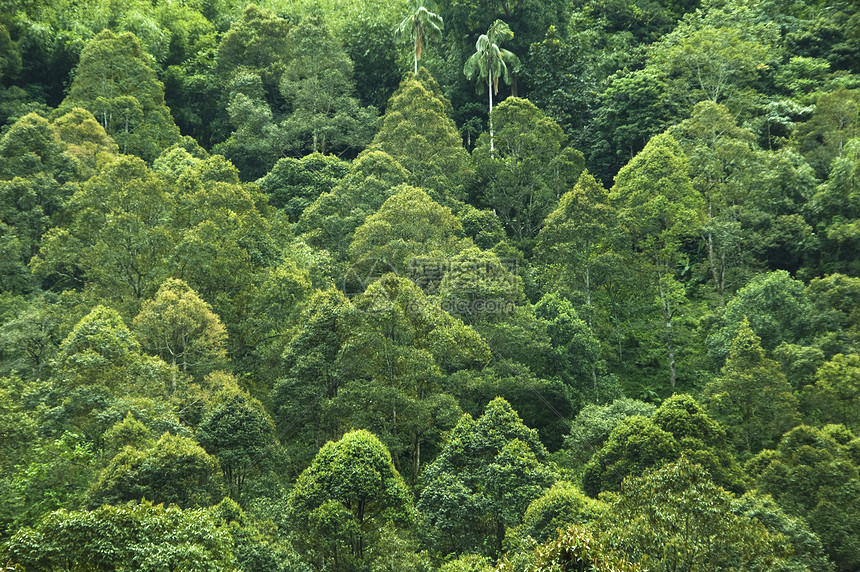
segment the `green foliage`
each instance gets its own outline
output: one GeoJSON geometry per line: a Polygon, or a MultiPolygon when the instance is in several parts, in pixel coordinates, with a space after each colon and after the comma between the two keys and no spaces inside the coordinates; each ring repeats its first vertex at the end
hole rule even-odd
{"type": "Polygon", "coordinates": [[[121,151],[137,155],[148,161],[154,160],[164,148],[178,140],[179,133],[165,104],[163,84],[158,80],[150,64],[150,57],[143,49],[137,37],[130,33],[116,35],[106,29],[95,37],[81,52],[81,59],[67,97],[60,108],[69,111],[75,107],[85,108],[95,116],[104,128],[117,142],[121,151]]]}
{"type": "Polygon", "coordinates": [[[594,498],[601,490],[617,490],[625,476],[642,473],[646,468],[657,466],[677,458],[677,444],[671,433],[664,430],[645,417],[634,415],[623,420],[614,428],[605,444],[586,465],[583,477],[583,490],[594,498]]]}
{"type": "Polygon", "coordinates": [[[531,541],[542,544],[552,539],[557,531],[566,529],[571,525],[581,525],[597,519],[605,508],[603,504],[584,495],[578,488],[568,481],[558,481],[540,497],[531,502],[522,519],[522,524],[507,531],[506,542],[513,548],[531,541]]]}
{"type": "Polygon", "coordinates": [[[815,421],[816,426],[828,424],[841,424],[856,432],[860,430],[860,416],[856,405],[860,388],[860,357],[856,354],[836,354],[833,358],[820,366],[815,375],[814,385],[805,386],[801,397],[807,417],[815,421]]]}
{"type": "Polygon", "coordinates": [[[474,192],[475,198],[493,209],[505,224],[510,236],[521,243],[534,238],[548,214],[555,208],[559,196],[572,186],[584,168],[584,159],[581,153],[568,146],[566,137],[559,126],[529,101],[513,97],[507,99],[492,110],[490,117],[494,130],[489,146],[486,137],[479,138],[472,156],[475,171],[474,192]]]}
{"type": "MultiPolygon", "coordinates": [[[[568,428],[570,418],[578,405],[569,387],[559,380],[540,377],[531,371],[530,367],[520,362],[498,361],[485,368],[479,373],[468,371],[457,372],[445,382],[446,389],[456,396],[464,411],[474,416],[480,416],[487,404],[497,397],[501,397],[510,403],[526,425],[538,430],[541,441],[551,453],[559,450],[563,443],[563,434],[568,428]]],[[[522,353],[530,358],[529,352],[537,349],[544,350],[548,348],[524,347],[522,353]]],[[[502,353],[498,346],[494,346],[497,353],[502,353]]],[[[534,366],[534,358],[530,364],[534,366]]]]}
{"type": "Polygon", "coordinates": [[[441,206],[426,193],[420,189],[405,185],[391,190],[392,194],[381,206],[375,214],[368,216],[363,225],[357,228],[348,252],[350,259],[359,264],[368,259],[377,260],[396,270],[400,275],[405,275],[416,259],[438,257],[454,254],[469,244],[462,237],[462,225],[448,207],[441,206]]]}
{"type": "Polygon", "coordinates": [[[685,290],[678,280],[679,273],[685,262],[684,244],[699,231],[703,217],[702,198],[693,188],[689,175],[689,164],[678,144],[669,134],[660,134],[651,139],[644,149],[619,171],[609,197],[617,206],[617,216],[634,251],[634,260],[641,265],[648,285],[656,291],[655,305],[662,319],[653,323],[652,327],[658,326],[655,342],[663,346],[671,388],[675,387],[677,378],[676,359],[676,332],[683,323],[677,319],[687,303],[685,290]]]}
{"type": "Polygon", "coordinates": [[[653,64],[674,81],[678,90],[692,101],[707,100],[718,103],[732,98],[734,90],[753,81],[764,67],[768,57],[769,46],[758,41],[749,30],[742,30],[737,27],[702,25],[690,20],[690,29],[682,25],[673,33],[679,36],[675,42],[668,40],[655,52],[653,64]]]}
{"type": "Polygon", "coordinates": [[[381,151],[365,151],[351,163],[348,174],[328,193],[324,193],[303,211],[297,227],[311,247],[327,250],[339,258],[345,258],[347,249],[357,228],[363,224],[366,217],[376,212],[392,194],[392,189],[406,182],[410,175],[391,155],[381,151]]]}
{"type": "Polygon", "coordinates": [[[509,27],[503,20],[496,20],[490,26],[486,34],[482,34],[475,43],[475,51],[464,64],[463,72],[468,79],[477,78],[477,92],[481,92],[481,82],[486,79],[489,104],[488,112],[489,136],[489,147],[491,156],[494,148],[493,109],[493,95],[497,95],[499,79],[503,79],[509,85],[512,81],[511,73],[519,70],[521,64],[517,56],[508,50],[500,47],[503,41],[510,40],[515,36],[509,27]]]}
{"type": "Polygon", "coordinates": [[[216,51],[215,75],[219,76],[224,86],[237,73],[250,73],[259,76],[267,103],[274,104],[279,100],[279,84],[290,52],[287,38],[292,26],[288,21],[258,6],[251,4],[246,7],[240,18],[235,21],[221,39],[216,51]]]}
{"type": "Polygon", "coordinates": [[[583,475],[583,491],[595,498],[600,491],[617,491],[626,477],[639,474],[650,468],[656,469],[683,456],[704,467],[719,485],[737,491],[744,489],[740,466],[726,449],[726,433],[724,428],[711,418],[693,398],[687,395],[676,394],[662,403],[650,418],[637,415],[626,417],[614,427],[602,448],[594,454],[585,467],[583,475]]]}
{"type": "Polygon", "coordinates": [[[613,268],[618,262],[618,254],[611,249],[618,236],[616,213],[603,186],[587,171],[587,170],[582,172],[573,189],[562,194],[557,207],[546,218],[538,235],[535,250],[535,259],[545,266],[544,275],[546,282],[576,302],[589,325],[594,324],[600,316],[598,312],[599,285],[603,285],[610,281],[613,274],[613,268]]]}
{"type": "Polygon", "coordinates": [[[606,374],[605,365],[601,357],[599,343],[586,322],[580,319],[570,302],[554,293],[547,293],[535,306],[535,313],[537,317],[547,321],[547,329],[553,349],[548,359],[547,371],[550,375],[560,377],[564,383],[570,386],[578,396],[580,402],[607,402],[619,394],[615,382],[606,374]]]}
{"type": "Polygon", "coordinates": [[[556,479],[556,475],[546,463],[547,452],[538,439],[537,432],[525,426],[517,414],[503,398],[496,398],[488,404],[482,416],[476,420],[465,414],[451,433],[450,439],[438,457],[425,471],[423,479],[426,484],[422,492],[418,507],[428,518],[429,532],[438,551],[459,553],[477,551],[492,555],[501,554],[505,528],[518,525],[530,502],[539,497],[556,479]]]}
{"type": "Polygon", "coordinates": [[[775,570],[788,553],[781,537],[770,534],[757,519],[732,513],[732,495],[712,482],[708,472],[682,456],[678,461],[658,470],[646,472],[644,477],[627,479],[618,499],[608,508],[601,523],[602,534],[611,551],[624,556],[650,570],[658,571],[683,569],[720,570],[726,565],[746,570],[775,570]]]}
{"type": "Polygon", "coordinates": [[[291,222],[297,221],[304,210],[324,193],[328,193],[349,173],[349,164],[332,155],[323,155],[319,153],[313,153],[300,159],[288,158],[280,159],[268,174],[259,181],[261,191],[268,195],[270,205],[284,210],[291,222]]]}
{"type": "Polygon", "coordinates": [[[16,121],[3,136],[0,140],[0,175],[5,179],[20,177],[30,178],[39,173],[44,173],[55,178],[58,184],[62,184],[77,178],[78,165],[74,159],[67,154],[57,140],[49,122],[38,113],[28,113],[16,121]]]}
{"type": "Polygon", "coordinates": [[[556,121],[571,137],[577,137],[578,131],[585,125],[588,106],[593,103],[595,96],[595,72],[587,63],[586,57],[583,53],[584,43],[579,37],[566,38],[556,25],[551,25],[546,32],[545,39],[531,43],[528,54],[529,66],[522,70],[530,86],[529,99],[556,121]]]}
{"type": "Polygon", "coordinates": [[[731,440],[738,451],[756,453],[762,449],[772,447],[783,434],[801,421],[797,411],[798,403],[790,385],[776,362],[766,358],[759,339],[751,329],[748,321],[744,319],[733,342],[721,376],[705,387],[707,408],[721,421],[731,435],[731,440]]]}
{"type": "Polygon", "coordinates": [[[431,40],[438,41],[442,37],[443,22],[442,18],[429,10],[424,0],[409,0],[408,7],[410,14],[403,19],[395,31],[395,41],[408,40],[414,42],[414,74],[418,76],[418,63],[421,58],[425,44],[431,40]]]}
{"type": "Polygon", "coordinates": [[[750,462],[760,491],[771,495],[788,514],[803,518],[809,523],[809,527],[821,540],[827,555],[836,565],[836,570],[849,570],[856,566],[860,555],[856,538],[852,531],[856,527],[860,493],[858,489],[858,463],[850,448],[852,434],[844,430],[837,432],[848,438],[837,441],[828,431],[802,425],[785,434],[775,451],[764,451],[750,462]]]}
{"type": "Polygon", "coordinates": [[[148,353],[156,355],[198,380],[212,371],[226,367],[226,331],[218,316],[212,312],[210,305],[201,299],[184,281],[169,278],[161,286],[152,299],[144,301],[140,312],[134,320],[134,330],[143,347],[148,353]]]}
{"type": "Polygon", "coordinates": [[[76,192],[65,209],[66,225],[53,227],[43,236],[41,250],[31,263],[34,272],[65,288],[87,287],[117,305],[132,309],[135,313],[140,300],[153,294],[165,275],[164,261],[173,246],[169,225],[174,203],[166,191],[164,182],[136,157],[123,157],[111,163],[76,192]]]}
{"type": "Polygon", "coordinates": [[[785,559],[778,569],[787,571],[796,570],[805,570],[826,572],[834,569],[833,563],[827,558],[820,540],[810,529],[804,519],[791,516],[782,510],[770,496],[752,492],[735,500],[732,509],[735,514],[757,520],[762,523],[770,534],[774,536],[780,535],[789,545],[785,551],[785,559]]]}
{"type": "Polygon", "coordinates": [[[178,569],[199,572],[216,568],[224,570],[233,569],[232,538],[211,512],[205,509],[188,510],[145,503],[120,506],[103,506],[91,511],[75,511],[61,510],[48,514],[33,528],[22,529],[12,538],[7,549],[11,561],[19,563],[33,570],[50,571],[63,569],[77,571],[99,569],[156,571],[178,569]]]}
{"type": "Polygon", "coordinates": [[[597,141],[593,146],[589,161],[590,168],[600,178],[608,182],[623,165],[641,151],[652,138],[664,129],[676,112],[676,106],[668,96],[668,85],[662,77],[649,68],[628,72],[620,72],[609,78],[607,87],[599,96],[599,104],[594,121],[597,141]]]}
{"type": "Polygon", "coordinates": [[[619,398],[606,405],[589,404],[581,409],[571,424],[570,435],[565,437],[565,442],[571,463],[575,466],[584,465],[604,444],[618,424],[626,418],[634,416],[651,417],[656,407],[652,404],[628,398],[619,398]]]}
{"type": "Polygon", "coordinates": [[[80,321],[60,345],[56,360],[56,373],[59,379],[61,388],[66,390],[85,385],[116,389],[126,376],[128,370],[140,356],[140,345],[117,312],[102,306],[98,306],[80,321]]]}
{"type": "Polygon", "coordinates": [[[599,570],[609,572],[635,572],[645,569],[629,562],[626,558],[615,555],[598,539],[584,527],[573,525],[558,531],[558,536],[535,548],[533,554],[528,556],[525,562],[519,562],[516,557],[507,557],[501,561],[498,570],[502,572],[522,571],[529,572],[551,572],[557,570],[599,570]]]}
{"type": "Polygon", "coordinates": [[[114,456],[121,451],[127,446],[137,449],[142,450],[149,448],[154,444],[152,432],[140,421],[134,417],[133,413],[129,412],[123,420],[114,424],[111,428],[106,431],[104,437],[106,452],[114,456]]]}
{"type": "Polygon", "coordinates": [[[810,120],[799,127],[797,133],[799,147],[821,178],[825,177],[833,160],[842,155],[843,147],[848,140],[857,136],[860,118],[860,95],[857,91],[842,88],[820,96],[815,104],[815,112],[810,120]]]}
{"type": "Polygon", "coordinates": [[[445,203],[449,198],[461,198],[463,179],[468,169],[468,156],[462,145],[462,140],[451,117],[451,104],[444,96],[438,84],[423,67],[417,75],[406,76],[389,101],[377,133],[368,149],[372,151],[383,151],[393,158],[409,172],[408,183],[429,191],[435,200],[445,203]]]}
{"type": "Polygon", "coordinates": [[[244,394],[239,393],[222,397],[221,402],[206,414],[197,430],[197,437],[201,445],[211,454],[217,458],[224,475],[236,500],[240,500],[246,480],[251,477],[274,458],[275,438],[273,422],[258,400],[244,394]]]}
{"type": "Polygon", "coordinates": [[[355,154],[367,144],[373,136],[377,113],[375,108],[360,107],[354,95],[353,65],[346,53],[329,34],[323,23],[317,19],[307,17],[290,31],[288,39],[294,57],[286,66],[281,78],[280,89],[285,102],[292,108],[292,112],[280,126],[286,141],[285,147],[295,153],[316,152],[341,154],[350,150],[355,154]]]}
{"type": "Polygon", "coordinates": [[[762,348],[770,351],[782,342],[793,343],[802,339],[806,335],[808,308],[808,302],[801,282],[792,278],[787,271],[776,271],[758,275],[737,293],[727,304],[720,322],[720,327],[707,340],[711,355],[716,359],[723,359],[728,356],[732,343],[746,318],[754,335],[759,337],[762,348]]]}
{"type": "Polygon", "coordinates": [[[118,453],[106,467],[88,495],[91,509],[103,504],[117,504],[144,499],[157,503],[175,504],[182,508],[214,505],[223,498],[224,491],[218,462],[191,439],[165,434],[149,448],[141,450],[129,446],[118,453]]]}
{"type": "Polygon", "coordinates": [[[378,535],[384,523],[392,523],[399,526],[409,526],[414,518],[410,495],[402,479],[393,466],[390,455],[384,445],[370,432],[360,430],[348,433],[336,442],[329,442],[322,447],[309,467],[302,473],[287,499],[287,512],[300,541],[299,545],[318,566],[330,566],[337,570],[345,570],[364,561],[365,555],[379,540],[378,535]]]}
{"type": "Polygon", "coordinates": [[[235,0],[6,0],[0,21],[0,559],[14,569],[422,572],[439,569],[498,570],[729,569],[827,572],[857,570],[858,386],[860,375],[860,141],[857,130],[860,83],[860,12],[854,2],[643,0],[396,0],[271,0],[249,7],[235,0]],[[413,509],[407,484],[421,500],[413,509]]]}
{"type": "Polygon", "coordinates": [[[515,311],[515,305],[523,304],[525,297],[521,278],[518,274],[515,260],[501,258],[493,251],[483,251],[474,247],[460,248],[457,255],[447,257],[446,264],[441,276],[434,276],[434,267],[432,257],[427,265],[422,265],[422,259],[416,260],[412,269],[417,282],[421,287],[430,292],[437,291],[442,301],[443,308],[450,314],[459,316],[468,323],[476,324],[501,321],[515,311]]]}

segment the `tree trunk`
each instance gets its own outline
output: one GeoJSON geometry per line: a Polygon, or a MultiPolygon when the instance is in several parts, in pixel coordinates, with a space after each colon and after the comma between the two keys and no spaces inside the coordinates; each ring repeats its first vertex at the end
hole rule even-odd
{"type": "Polygon", "coordinates": [[[494,150],[493,135],[494,137],[493,128],[492,116],[493,102],[492,94],[493,81],[492,74],[488,72],[488,84],[489,106],[488,122],[489,126],[490,141],[490,145],[491,155],[494,150]]]}
{"type": "MultiPolygon", "coordinates": [[[[712,272],[712,276],[720,298],[721,305],[724,305],[724,301],[723,297],[724,287],[723,281],[719,278],[721,273],[717,266],[715,253],[713,231],[709,229],[707,235],[708,261],[712,272]]],[[[709,199],[708,206],[708,221],[710,224],[713,220],[712,209],[712,205],[709,199]]]]}
{"type": "Polygon", "coordinates": [[[663,316],[666,328],[666,342],[667,356],[669,361],[670,375],[670,383],[673,390],[676,385],[676,372],[675,353],[672,332],[672,326],[671,311],[669,306],[669,302],[667,298],[661,282],[659,272],[658,275],[658,289],[662,305],[663,316]]]}
{"type": "Polygon", "coordinates": [[[587,262],[585,265],[585,279],[586,301],[586,305],[588,310],[586,318],[589,328],[593,328],[592,320],[592,315],[593,313],[591,296],[590,277],[590,267],[587,262]]]}

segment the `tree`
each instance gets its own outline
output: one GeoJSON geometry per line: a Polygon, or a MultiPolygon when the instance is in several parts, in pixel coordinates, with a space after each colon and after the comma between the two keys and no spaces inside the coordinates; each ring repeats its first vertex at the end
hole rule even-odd
{"type": "Polygon", "coordinates": [[[468,155],[464,148],[462,139],[452,118],[453,108],[444,95],[440,86],[425,69],[420,68],[418,75],[407,75],[389,100],[377,133],[368,149],[387,153],[409,172],[410,176],[406,182],[426,190],[437,202],[448,204],[453,200],[462,200],[463,184],[469,170],[468,155]]]}
{"type": "Polygon", "coordinates": [[[102,306],[97,306],[82,319],[61,343],[56,359],[55,374],[62,389],[68,391],[80,386],[92,385],[114,390],[122,388],[123,382],[128,382],[128,372],[140,357],[140,344],[116,311],[102,306]]]}
{"type": "Polygon", "coordinates": [[[349,172],[350,165],[334,156],[313,153],[299,159],[291,158],[283,158],[278,161],[267,175],[258,181],[262,192],[269,196],[269,205],[284,210],[292,223],[298,221],[304,210],[322,195],[331,192],[335,187],[349,172]]]}
{"type": "Polygon", "coordinates": [[[584,526],[571,525],[557,531],[557,537],[551,538],[535,548],[533,554],[527,556],[527,566],[521,568],[516,558],[509,555],[502,559],[497,569],[500,572],[512,572],[524,569],[530,572],[553,572],[557,570],[596,570],[616,572],[641,572],[643,568],[629,562],[626,558],[615,555],[584,526]]]}
{"type": "Polygon", "coordinates": [[[409,0],[408,7],[410,14],[400,22],[395,32],[395,40],[399,42],[407,38],[414,42],[414,75],[418,76],[418,63],[421,58],[424,46],[431,39],[441,41],[443,25],[443,21],[440,16],[428,10],[426,0],[409,0]]]}
{"type": "Polygon", "coordinates": [[[274,424],[260,402],[249,395],[241,393],[221,397],[221,402],[206,414],[198,428],[197,437],[200,443],[207,451],[218,459],[222,471],[236,500],[240,500],[247,479],[260,470],[260,466],[270,462],[273,456],[271,449],[277,446],[274,430],[274,424]]]}
{"type": "Polygon", "coordinates": [[[174,200],[168,193],[163,179],[149,169],[140,158],[125,156],[111,163],[77,191],[65,209],[64,225],[51,228],[43,237],[40,252],[30,263],[35,275],[49,279],[55,288],[87,290],[135,315],[142,300],[153,294],[167,273],[166,267],[168,254],[174,247],[170,225],[174,209],[174,200]]]}
{"type": "Polygon", "coordinates": [[[625,477],[641,473],[647,468],[661,465],[678,457],[678,445],[672,434],[664,430],[645,417],[634,415],[623,420],[613,429],[603,447],[594,454],[586,466],[583,476],[583,489],[590,497],[596,497],[601,490],[617,490],[625,477]]]}
{"type": "Polygon", "coordinates": [[[846,142],[860,134],[860,91],[841,88],[829,93],[821,94],[816,102],[815,111],[811,119],[798,127],[796,136],[801,150],[814,168],[819,178],[825,179],[833,160],[843,155],[846,142]]]}
{"type": "Polygon", "coordinates": [[[536,316],[547,321],[547,329],[553,349],[548,360],[547,371],[551,376],[557,376],[576,393],[581,403],[594,402],[598,403],[610,400],[619,392],[607,375],[598,340],[591,329],[578,315],[569,301],[553,293],[547,293],[535,306],[536,316]]]}
{"type": "Polygon", "coordinates": [[[547,216],[555,207],[559,197],[575,183],[584,167],[584,158],[580,152],[568,146],[567,138],[558,125],[528,100],[512,97],[504,101],[491,111],[490,118],[495,130],[492,147],[488,149],[486,136],[479,138],[472,155],[476,175],[473,185],[475,198],[493,209],[505,224],[511,237],[527,247],[537,234],[547,216]]]}
{"type": "Polygon", "coordinates": [[[13,123],[0,140],[0,176],[4,179],[12,179],[16,177],[31,178],[39,173],[44,173],[52,177],[60,184],[79,179],[79,165],[65,150],[63,146],[57,139],[51,125],[44,117],[34,112],[25,115],[13,123]]]}
{"type": "Polygon", "coordinates": [[[216,50],[214,72],[223,90],[227,86],[235,75],[243,72],[257,75],[260,79],[265,102],[276,109],[280,107],[281,99],[279,88],[280,81],[291,52],[287,38],[294,24],[256,5],[250,4],[244,10],[240,18],[236,19],[221,39],[216,50]]]}
{"type": "Polygon", "coordinates": [[[300,547],[320,566],[331,566],[336,570],[350,570],[355,563],[362,563],[366,555],[378,541],[378,535],[384,524],[389,523],[402,527],[408,527],[414,519],[411,499],[407,487],[393,466],[391,457],[384,445],[371,432],[360,430],[347,433],[337,442],[330,441],[321,448],[311,464],[299,477],[287,500],[287,513],[301,539],[300,547]]]}
{"type": "Polygon", "coordinates": [[[748,465],[760,491],[771,495],[788,514],[806,519],[814,533],[820,538],[826,552],[840,572],[855,569],[860,561],[860,544],[853,532],[860,523],[860,490],[856,454],[851,453],[858,441],[848,430],[839,426],[827,426],[821,429],[800,425],[783,436],[775,451],[767,450],[752,459],[748,465]]]}
{"type": "Polygon", "coordinates": [[[647,67],[641,70],[629,71],[623,70],[607,78],[607,87],[599,94],[594,122],[592,150],[588,158],[589,167],[599,179],[610,181],[622,166],[638,154],[653,137],[665,129],[677,114],[676,105],[669,96],[667,81],[654,70],[647,67]]]}
{"type": "Polygon", "coordinates": [[[801,422],[797,410],[797,399],[792,393],[792,389],[781,370],[778,363],[765,357],[759,338],[754,333],[745,319],[741,324],[720,377],[708,384],[705,389],[708,409],[726,427],[737,450],[754,454],[765,448],[771,447],[788,430],[801,422]]]}
{"type": "Polygon", "coordinates": [[[556,23],[547,28],[545,38],[531,44],[528,51],[528,66],[523,69],[523,74],[529,85],[529,99],[556,121],[569,136],[582,140],[581,130],[585,127],[589,109],[595,102],[598,75],[586,51],[586,42],[581,40],[578,36],[568,37],[560,31],[556,23]]]}
{"type": "Polygon", "coordinates": [[[91,41],[81,52],[81,58],[68,95],[61,105],[61,110],[69,111],[75,107],[82,107],[90,111],[117,142],[122,152],[135,154],[151,162],[167,147],[179,139],[179,132],[165,104],[163,84],[158,80],[150,64],[150,57],[143,49],[137,37],[127,32],[117,36],[105,29],[91,41]]]}
{"type": "Polygon", "coordinates": [[[297,226],[305,241],[312,247],[327,250],[338,259],[344,259],[355,230],[364,223],[366,218],[377,211],[392,194],[392,190],[410,179],[410,174],[388,153],[380,151],[364,151],[349,165],[349,172],[330,192],[322,194],[301,213],[297,226]]]}
{"type": "Polygon", "coordinates": [[[514,550],[531,541],[542,543],[549,541],[558,531],[566,529],[571,525],[581,525],[598,518],[605,508],[603,504],[584,495],[580,489],[568,481],[558,481],[540,497],[530,503],[519,526],[508,530],[505,541],[514,550]]]}
{"type": "Polygon", "coordinates": [[[22,63],[21,59],[21,55],[17,47],[10,37],[7,29],[5,25],[0,25],[0,85],[6,84],[9,80],[14,78],[20,71],[22,63]]]}
{"type": "Polygon", "coordinates": [[[103,164],[109,156],[118,154],[119,148],[115,141],[107,133],[104,128],[90,112],[85,109],[77,107],[57,118],[52,122],[51,126],[58,139],[66,147],[66,153],[76,158],[79,162],[83,178],[87,179],[97,174],[103,164]]]}
{"type": "Polygon", "coordinates": [[[594,454],[585,467],[583,475],[583,490],[594,498],[602,490],[618,491],[626,477],[638,474],[649,468],[658,468],[683,456],[705,467],[717,484],[736,491],[742,491],[744,486],[740,467],[734,458],[726,449],[726,430],[705,412],[701,405],[688,395],[676,394],[661,404],[650,418],[637,415],[627,417],[615,426],[602,448],[594,454]]]}
{"type": "Polygon", "coordinates": [[[90,506],[94,508],[102,504],[121,504],[129,501],[145,499],[157,503],[175,504],[182,508],[214,505],[223,498],[224,490],[218,461],[201,448],[194,440],[165,433],[151,448],[141,450],[130,447],[123,449],[110,461],[89,493],[90,506]]]}
{"type": "Polygon", "coordinates": [[[162,570],[186,570],[190,572],[202,572],[213,569],[230,570],[233,564],[233,542],[228,532],[209,509],[187,510],[144,502],[122,506],[103,506],[91,511],[70,511],[63,509],[48,514],[33,528],[21,528],[12,539],[8,547],[8,554],[12,561],[25,565],[28,569],[50,571],[63,569],[77,572],[85,570],[104,570],[156,572],[162,570]]]}
{"type": "Polygon", "coordinates": [[[517,56],[500,46],[503,41],[512,39],[514,35],[507,24],[501,20],[496,20],[490,27],[487,33],[480,36],[475,45],[476,52],[467,60],[464,66],[464,73],[469,80],[477,75],[479,87],[481,81],[486,79],[490,114],[489,125],[490,153],[494,151],[494,137],[492,113],[493,109],[493,95],[498,93],[498,83],[500,78],[510,85],[511,81],[511,72],[517,72],[520,66],[520,62],[517,56]]]}
{"type": "Polygon", "coordinates": [[[806,416],[816,421],[816,426],[831,423],[844,425],[854,432],[860,431],[860,413],[855,406],[860,395],[860,357],[856,354],[836,354],[833,358],[821,365],[816,372],[814,385],[803,388],[801,399],[807,412],[806,416]]]}
{"type": "Polygon", "coordinates": [[[857,248],[858,237],[856,220],[860,215],[860,139],[846,140],[840,155],[832,160],[827,181],[821,185],[808,204],[810,222],[817,225],[820,240],[818,254],[820,260],[818,265],[823,272],[838,272],[855,275],[858,267],[857,248]]]}
{"type": "Polygon", "coordinates": [[[587,404],[580,410],[571,425],[570,434],[565,438],[565,442],[571,463],[575,467],[583,465],[602,447],[618,424],[626,418],[634,416],[650,417],[656,409],[655,405],[628,398],[619,398],[606,405],[601,405],[594,403],[587,404]]]}
{"type": "Polygon", "coordinates": [[[653,138],[643,150],[618,173],[609,198],[617,205],[618,220],[624,227],[637,257],[650,277],[650,286],[654,288],[663,324],[663,340],[669,373],[669,381],[672,388],[676,386],[676,316],[686,301],[683,287],[677,280],[679,267],[684,258],[683,243],[698,232],[702,219],[702,199],[695,191],[689,177],[689,163],[675,140],[669,134],[661,134],[653,138]]]}
{"type": "Polygon", "coordinates": [[[728,356],[732,343],[745,319],[759,340],[764,351],[772,350],[782,342],[795,343],[804,339],[808,328],[809,304],[804,289],[803,283],[791,277],[789,273],[783,270],[757,275],[726,304],[724,313],[718,323],[720,327],[707,338],[710,353],[717,361],[728,356]]]}
{"type": "Polygon", "coordinates": [[[809,301],[809,331],[816,334],[815,345],[827,351],[827,355],[839,353],[846,354],[856,353],[856,349],[860,346],[860,315],[857,311],[860,306],[860,279],[840,274],[833,274],[820,278],[812,279],[806,289],[806,294],[809,301]]]}
{"type": "Polygon", "coordinates": [[[360,107],[354,95],[353,65],[344,50],[330,34],[321,19],[309,16],[289,31],[288,41],[294,57],[287,63],[280,81],[281,95],[293,111],[280,124],[287,150],[299,154],[311,152],[344,154],[351,151],[354,155],[369,143],[374,133],[377,111],[374,107],[360,107]]]}
{"type": "Polygon", "coordinates": [[[776,503],[772,497],[755,491],[751,491],[734,500],[732,511],[740,516],[757,520],[762,523],[770,534],[774,536],[780,535],[789,544],[784,551],[784,562],[779,569],[787,572],[792,571],[833,572],[834,568],[833,562],[829,560],[819,539],[803,518],[789,515],[776,503]]]}
{"type": "Polygon", "coordinates": [[[477,332],[436,305],[410,280],[386,273],[354,299],[354,319],[339,363],[347,364],[353,381],[345,383],[331,399],[323,404],[323,417],[334,434],[351,427],[362,427],[373,431],[388,448],[399,472],[413,482],[418,478],[422,465],[440,447],[442,427],[452,427],[462,412],[453,397],[442,392],[444,377],[460,370],[471,373],[485,365],[490,357],[490,350],[477,332]]]}
{"type": "Polygon", "coordinates": [[[655,571],[692,570],[716,571],[728,566],[746,570],[773,570],[788,554],[781,537],[769,534],[763,525],[753,517],[732,513],[732,495],[712,482],[707,471],[682,456],[678,461],[659,469],[646,472],[644,477],[626,479],[619,497],[606,511],[600,525],[602,538],[612,552],[655,571]]]}
{"type": "Polygon", "coordinates": [[[427,515],[433,539],[442,553],[480,551],[495,555],[502,553],[505,528],[518,525],[530,502],[539,497],[556,479],[556,475],[546,463],[547,454],[535,431],[526,427],[511,406],[503,398],[496,398],[488,404],[482,416],[476,420],[466,413],[452,431],[448,442],[440,454],[424,473],[425,486],[421,494],[419,509],[427,515]]]}
{"type": "Polygon", "coordinates": [[[581,173],[573,189],[562,195],[556,208],[547,216],[537,237],[535,252],[537,258],[545,267],[546,276],[555,289],[573,301],[579,302],[580,313],[592,329],[597,326],[597,297],[601,286],[612,273],[612,269],[617,260],[617,253],[612,251],[612,244],[617,238],[616,213],[605,188],[586,170],[581,173]]]}
{"type": "Polygon", "coordinates": [[[462,225],[449,208],[440,205],[421,189],[403,185],[392,190],[392,195],[386,200],[375,214],[368,216],[363,225],[357,228],[348,252],[350,259],[356,264],[368,259],[382,261],[402,275],[406,275],[409,268],[424,257],[442,257],[456,253],[468,245],[468,239],[462,238],[462,225]]]}
{"type": "Polygon", "coordinates": [[[435,293],[439,295],[444,309],[450,314],[459,316],[468,323],[476,325],[491,322],[496,323],[515,312],[516,306],[523,304],[525,300],[522,279],[514,261],[500,258],[494,251],[482,251],[475,247],[461,248],[457,254],[446,258],[444,265],[431,259],[425,262],[418,258],[413,266],[411,278],[428,293],[435,293]]]}
{"type": "MultiPolygon", "coordinates": [[[[354,13],[342,22],[342,26],[337,34],[355,67],[356,90],[361,103],[382,110],[402,79],[399,63],[400,56],[394,36],[391,32],[391,20],[383,10],[364,10],[359,13],[354,13]],[[368,50],[367,46],[373,46],[373,50],[368,50]]],[[[387,3],[383,6],[399,10],[401,6],[387,3]]]]}
{"type": "Polygon", "coordinates": [[[749,273],[753,261],[745,239],[741,221],[745,210],[749,214],[750,177],[761,178],[763,167],[753,145],[753,133],[737,126],[735,120],[725,106],[704,100],[694,107],[690,118],[670,130],[690,161],[693,185],[705,201],[706,217],[700,232],[707,248],[707,266],[720,301],[723,302],[726,289],[742,282],[749,273]]]}
{"type": "Polygon", "coordinates": [[[754,27],[744,30],[738,22],[732,22],[731,26],[717,26],[697,22],[692,18],[680,26],[662,42],[658,49],[654,50],[653,65],[671,77],[678,86],[679,95],[695,102],[705,99],[719,104],[730,98],[756,78],[769,56],[769,46],[754,35],[762,32],[754,27]]]}
{"type": "Polygon", "coordinates": [[[212,371],[226,367],[226,330],[219,317],[213,313],[210,305],[203,300],[182,280],[168,279],[160,287],[153,298],[143,302],[140,312],[134,320],[134,329],[144,349],[178,367],[181,372],[186,373],[199,380],[212,371]]]}

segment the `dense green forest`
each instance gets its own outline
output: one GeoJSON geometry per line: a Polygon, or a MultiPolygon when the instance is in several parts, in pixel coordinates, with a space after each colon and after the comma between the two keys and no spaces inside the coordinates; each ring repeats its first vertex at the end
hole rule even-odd
{"type": "Polygon", "coordinates": [[[849,0],[259,0],[2,0],[0,37],[0,563],[9,571],[279,572],[860,571],[860,4],[849,0]]]}

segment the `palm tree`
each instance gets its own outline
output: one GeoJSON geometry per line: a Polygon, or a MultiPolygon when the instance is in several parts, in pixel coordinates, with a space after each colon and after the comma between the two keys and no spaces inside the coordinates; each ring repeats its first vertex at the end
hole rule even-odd
{"type": "Polygon", "coordinates": [[[414,74],[418,74],[418,62],[421,58],[424,44],[430,39],[441,39],[443,21],[441,17],[427,9],[425,0],[409,0],[408,5],[411,14],[400,23],[394,35],[397,42],[407,37],[414,41],[414,74]]]}
{"type": "Polygon", "coordinates": [[[514,34],[503,20],[496,20],[490,27],[487,33],[480,36],[476,43],[476,51],[466,62],[464,66],[464,74],[470,79],[477,74],[479,81],[486,78],[489,98],[489,116],[490,150],[493,151],[493,126],[492,121],[493,95],[498,93],[498,83],[500,78],[510,85],[510,71],[517,72],[520,66],[520,62],[516,55],[509,51],[500,47],[501,41],[513,39],[514,34]]]}

